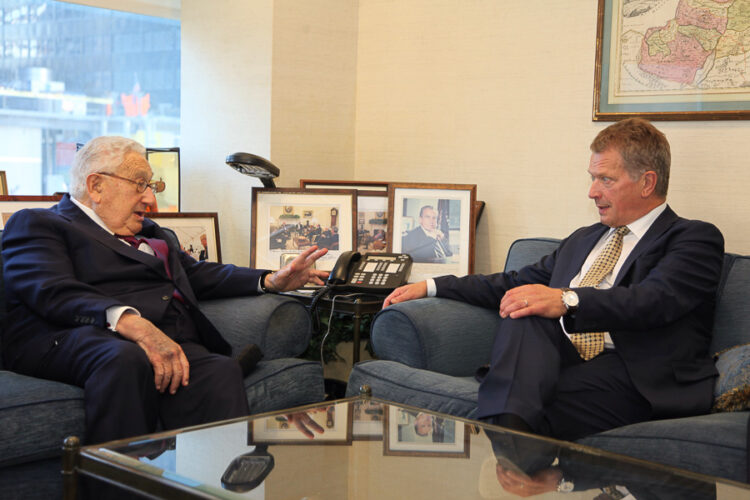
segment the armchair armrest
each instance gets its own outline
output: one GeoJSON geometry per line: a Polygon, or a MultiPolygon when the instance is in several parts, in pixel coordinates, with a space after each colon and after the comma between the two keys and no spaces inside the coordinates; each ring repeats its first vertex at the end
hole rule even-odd
{"type": "Polygon", "coordinates": [[[371,340],[375,352],[379,359],[396,361],[415,368],[428,370],[454,376],[471,376],[479,366],[489,362],[494,335],[500,319],[497,311],[483,308],[444,298],[427,298],[393,305],[379,312],[372,321],[371,340]]]}
{"type": "Polygon", "coordinates": [[[257,344],[264,354],[265,360],[299,356],[307,347],[311,337],[311,323],[309,314],[304,305],[295,299],[273,294],[262,294],[264,295],[240,297],[201,301],[200,309],[218,329],[235,353],[248,343],[257,344]]]}

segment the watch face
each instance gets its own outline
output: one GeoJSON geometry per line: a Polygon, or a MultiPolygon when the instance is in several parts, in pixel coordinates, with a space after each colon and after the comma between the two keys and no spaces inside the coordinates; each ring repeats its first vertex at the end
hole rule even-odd
{"type": "Polygon", "coordinates": [[[563,293],[562,299],[565,305],[569,307],[577,307],[579,302],[577,294],[572,291],[568,290],[563,293]]]}

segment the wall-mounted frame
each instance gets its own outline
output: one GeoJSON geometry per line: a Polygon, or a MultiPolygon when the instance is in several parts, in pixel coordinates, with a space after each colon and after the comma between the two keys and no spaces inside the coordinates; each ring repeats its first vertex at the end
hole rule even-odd
{"type": "Polygon", "coordinates": [[[352,443],[352,407],[347,401],[286,415],[276,415],[248,421],[248,445],[268,444],[311,445],[347,445],[352,443]]]}
{"type": "Polygon", "coordinates": [[[357,189],[357,251],[364,253],[386,252],[388,245],[387,239],[388,229],[388,189],[389,183],[385,182],[365,181],[349,181],[300,179],[300,188],[327,189],[357,189]]]}
{"type": "Polygon", "coordinates": [[[181,207],[180,188],[180,147],[172,148],[147,148],[146,155],[153,172],[153,180],[165,180],[166,187],[164,191],[155,195],[159,212],[179,212],[181,207]]]}
{"type": "Polygon", "coordinates": [[[356,243],[357,190],[348,189],[252,188],[252,214],[250,266],[263,269],[278,269],[290,254],[300,253],[313,245],[323,248],[328,248],[328,253],[319,259],[316,263],[318,269],[330,271],[341,252],[354,250],[356,243]]]}
{"type": "Polygon", "coordinates": [[[630,116],[639,116],[653,120],[715,120],[750,119],[750,89],[747,85],[747,59],[750,53],[740,31],[732,29],[733,21],[740,22],[741,13],[730,10],[733,2],[712,2],[712,6],[697,5],[689,8],[681,8],[682,2],[628,2],[624,0],[599,0],[598,11],[593,116],[594,121],[611,121],[630,116]]]}
{"type": "Polygon", "coordinates": [[[392,183],[389,188],[389,218],[392,222],[388,238],[391,243],[391,251],[399,253],[408,253],[414,259],[409,281],[414,282],[440,275],[451,274],[459,276],[473,273],[474,268],[476,214],[476,185],[464,184],[392,183]]]}
{"type": "Polygon", "coordinates": [[[0,230],[3,229],[7,221],[13,213],[22,209],[29,208],[50,208],[59,202],[63,195],[59,194],[58,195],[44,196],[8,195],[0,195],[0,230]]]}
{"type": "Polygon", "coordinates": [[[409,456],[420,456],[454,458],[470,458],[470,434],[466,429],[466,424],[449,418],[445,418],[426,412],[420,412],[389,406],[386,415],[386,421],[384,439],[384,455],[409,456]]]}
{"type": "Polygon", "coordinates": [[[218,217],[217,213],[209,213],[185,212],[175,213],[149,212],[145,215],[161,226],[173,230],[176,234],[183,250],[197,260],[221,263],[218,217]]]}
{"type": "Polygon", "coordinates": [[[0,195],[4,196],[9,194],[8,189],[6,173],[5,171],[0,171],[0,195]]]}

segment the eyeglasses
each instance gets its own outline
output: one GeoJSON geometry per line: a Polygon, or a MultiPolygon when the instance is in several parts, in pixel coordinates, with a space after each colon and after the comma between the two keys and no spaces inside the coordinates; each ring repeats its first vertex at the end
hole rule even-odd
{"type": "Polygon", "coordinates": [[[160,179],[160,180],[151,182],[147,182],[143,180],[136,180],[130,179],[113,174],[101,172],[98,172],[99,175],[103,175],[115,178],[129,182],[135,184],[138,193],[144,193],[147,187],[151,189],[154,193],[159,193],[165,191],[166,183],[160,179]]]}

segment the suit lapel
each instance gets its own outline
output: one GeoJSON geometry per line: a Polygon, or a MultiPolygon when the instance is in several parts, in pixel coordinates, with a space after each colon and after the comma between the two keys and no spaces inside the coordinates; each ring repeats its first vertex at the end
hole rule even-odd
{"type": "Polygon", "coordinates": [[[162,263],[158,258],[141,251],[129,245],[125,244],[115,236],[107,232],[95,222],[70,200],[69,195],[65,195],[56,207],[57,212],[63,217],[67,219],[89,237],[115,252],[128,258],[138,261],[166,277],[168,277],[162,263]]]}
{"type": "Polygon", "coordinates": [[[598,224],[591,227],[591,231],[587,234],[583,235],[575,240],[575,245],[571,250],[571,258],[569,259],[563,275],[564,286],[568,286],[571,281],[580,271],[586,259],[591,252],[593,248],[599,240],[610,228],[601,224],[598,224]]]}
{"type": "Polygon", "coordinates": [[[627,274],[632,264],[647,250],[651,247],[654,242],[672,226],[679,218],[668,205],[663,213],[655,220],[651,226],[629,254],[627,258],[619,272],[616,280],[614,286],[619,285],[622,280],[627,274]]]}

